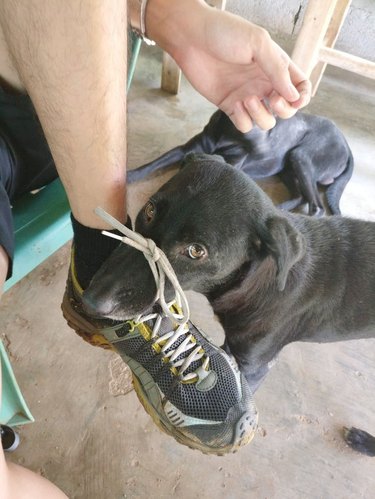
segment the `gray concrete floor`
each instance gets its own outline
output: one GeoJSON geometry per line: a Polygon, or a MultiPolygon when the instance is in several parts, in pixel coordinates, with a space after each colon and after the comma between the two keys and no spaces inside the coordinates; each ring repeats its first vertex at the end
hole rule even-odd
{"type": "MultiPolygon", "coordinates": [[[[134,391],[123,395],[124,377],[116,355],[87,345],[70,330],[59,312],[69,261],[68,244],[6,294],[0,306],[0,333],[8,349],[16,375],[35,418],[36,423],[21,428],[22,445],[10,458],[46,476],[74,499],[166,498],[172,495],[183,499],[198,498],[250,499],[335,498],[375,498],[374,460],[350,451],[341,438],[342,425],[354,425],[375,434],[375,339],[327,345],[295,344],[287,347],[255,397],[260,415],[259,430],[253,442],[236,454],[223,457],[209,457],[181,446],[157,429],[138,401],[134,391]]],[[[129,164],[133,169],[200,131],[214,108],[184,83],[179,96],[169,96],[159,90],[160,70],[160,53],[148,48],[140,59],[129,97],[129,164]]],[[[356,164],[355,173],[343,196],[342,208],[345,215],[375,220],[374,116],[375,94],[374,85],[342,72],[328,72],[308,111],[332,118],[345,133],[353,150],[356,164]]],[[[222,332],[203,298],[190,293],[193,320],[219,341],[222,332]]],[[[133,215],[147,198],[167,177],[132,186],[129,198],[130,210],[133,215]]],[[[276,181],[264,184],[271,193],[283,190],[276,181]]]]}

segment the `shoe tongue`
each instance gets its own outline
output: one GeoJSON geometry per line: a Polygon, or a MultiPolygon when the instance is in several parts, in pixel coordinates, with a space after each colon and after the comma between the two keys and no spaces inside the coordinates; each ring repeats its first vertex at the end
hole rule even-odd
{"type": "MultiPolygon", "coordinates": [[[[169,332],[174,331],[180,326],[178,324],[168,317],[164,316],[161,306],[159,304],[155,304],[153,308],[153,312],[159,314],[163,316],[157,336],[160,337],[169,332]]],[[[179,336],[176,340],[164,353],[166,354],[172,351],[177,349],[179,345],[183,342],[190,333],[188,329],[189,322],[187,323],[186,334],[179,336]]],[[[191,363],[188,368],[184,371],[183,375],[196,371],[202,364],[202,358],[191,363]]],[[[190,349],[182,353],[175,359],[173,363],[188,357],[196,346],[198,346],[198,342],[190,349]]],[[[155,323],[155,319],[145,322],[149,327],[152,330],[155,323]]],[[[181,366],[177,367],[178,370],[181,366]]]]}

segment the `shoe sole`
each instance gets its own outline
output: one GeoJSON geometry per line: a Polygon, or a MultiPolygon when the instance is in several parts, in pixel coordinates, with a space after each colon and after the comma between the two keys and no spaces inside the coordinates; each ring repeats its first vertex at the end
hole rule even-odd
{"type": "MultiPolygon", "coordinates": [[[[176,427],[170,425],[159,417],[159,413],[154,409],[153,405],[149,403],[149,399],[143,389],[142,385],[133,372],[133,385],[138,398],[146,411],[151,417],[160,430],[172,437],[178,442],[194,450],[198,450],[207,455],[212,455],[223,456],[229,453],[236,453],[241,448],[251,442],[255,434],[258,418],[256,415],[255,428],[251,433],[246,433],[242,439],[241,437],[235,445],[231,444],[228,445],[219,449],[215,448],[211,448],[194,440],[187,439],[186,435],[178,431],[176,427]]],[[[243,432],[245,433],[244,429],[248,424],[249,417],[245,412],[237,422],[235,433],[239,434],[243,432]]]]}
{"type": "Polygon", "coordinates": [[[85,341],[91,345],[100,347],[109,350],[116,351],[112,345],[112,344],[108,342],[104,336],[99,334],[95,332],[95,328],[90,322],[85,320],[80,314],[75,311],[68,296],[67,292],[64,293],[63,301],[61,307],[62,313],[69,326],[85,341]]]}
{"type": "MultiPolygon", "coordinates": [[[[147,371],[138,362],[121,352],[121,358],[128,365],[132,372],[133,386],[138,398],[145,410],[150,416],[159,429],[168,435],[173,437],[176,441],[194,450],[198,450],[207,455],[213,455],[222,456],[229,453],[234,453],[244,446],[250,443],[255,434],[258,420],[257,412],[251,422],[250,416],[245,412],[236,423],[235,434],[235,440],[240,436],[236,444],[230,444],[221,448],[211,448],[197,441],[190,439],[183,433],[179,432],[177,428],[171,424],[167,418],[162,419],[155,406],[151,403],[148,394],[154,393],[155,403],[156,406],[158,397],[161,405],[159,388],[147,371]],[[248,427],[251,431],[245,432],[248,427]],[[147,388],[147,392],[143,387],[147,388]]],[[[119,353],[115,347],[102,335],[98,334],[94,326],[75,311],[67,294],[65,292],[61,307],[63,315],[69,326],[82,338],[91,345],[96,346],[119,353]]]]}

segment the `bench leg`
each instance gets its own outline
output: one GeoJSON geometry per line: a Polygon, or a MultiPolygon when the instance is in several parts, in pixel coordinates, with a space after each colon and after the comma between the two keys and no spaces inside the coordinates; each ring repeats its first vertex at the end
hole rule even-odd
{"type": "Polygon", "coordinates": [[[181,80],[181,71],[180,69],[174,60],[168,53],[164,52],[163,55],[162,71],[161,88],[165,91],[175,95],[179,92],[181,80]]]}

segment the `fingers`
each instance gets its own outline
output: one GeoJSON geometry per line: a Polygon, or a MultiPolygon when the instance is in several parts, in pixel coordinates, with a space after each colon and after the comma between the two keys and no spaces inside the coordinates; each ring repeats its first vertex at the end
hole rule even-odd
{"type": "Polygon", "coordinates": [[[274,90],[269,98],[269,103],[270,107],[274,113],[278,116],[283,119],[287,119],[293,116],[297,112],[298,108],[294,107],[294,103],[290,104],[274,90]]]}
{"type": "Polygon", "coordinates": [[[306,106],[310,102],[311,96],[311,84],[309,80],[304,80],[296,86],[296,87],[299,92],[300,96],[298,100],[291,103],[287,102],[284,98],[280,96],[277,92],[273,91],[269,99],[269,105],[273,112],[278,116],[283,119],[287,119],[291,117],[300,109],[306,106]]]}
{"type": "Polygon", "coordinates": [[[294,62],[290,60],[289,63],[289,70],[291,79],[297,90],[299,94],[299,98],[295,101],[292,101],[292,105],[298,109],[306,106],[310,102],[312,89],[311,83],[306,76],[301,70],[294,62]]]}
{"type": "Polygon", "coordinates": [[[279,73],[280,81],[284,80],[284,94],[282,89],[282,85],[274,83],[275,81],[274,77],[272,77],[274,89],[269,98],[269,105],[273,112],[282,119],[287,119],[291,117],[300,109],[304,107],[310,102],[311,96],[311,84],[304,74],[286,54],[283,51],[280,56],[282,61],[279,65],[279,73]],[[299,98],[291,100],[286,97],[285,86],[286,84],[289,88],[291,85],[297,94],[299,98]]]}
{"type": "Polygon", "coordinates": [[[248,97],[244,101],[244,107],[250,116],[253,121],[261,128],[265,130],[271,129],[275,126],[276,122],[275,118],[270,111],[259,98],[255,96],[248,97]]]}
{"type": "Polygon", "coordinates": [[[222,109],[228,116],[237,129],[243,133],[247,133],[251,130],[253,126],[252,121],[249,115],[245,110],[241,102],[235,104],[232,112],[229,113],[222,109]]]}
{"type": "Polygon", "coordinates": [[[311,96],[311,85],[304,73],[300,70],[284,51],[271,39],[267,32],[261,31],[260,36],[263,42],[259,44],[255,57],[258,64],[269,79],[275,91],[288,103],[292,104],[294,108],[299,109],[309,103],[311,96]]]}
{"type": "Polygon", "coordinates": [[[310,102],[311,94],[311,84],[309,80],[303,80],[295,86],[299,94],[299,98],[293,102],[289,102],[275,90],[271,94],[268,99],[268,108],[259,97],[253,95],[245,98],[243,102],[237,102],[232,112],[226,112],[238,130],[244,133],[249,132],[252,128],[254,123],[264,130],[268,130],[274,127],[276,123],[275,115],[285,120],[295,115],[297,111],[305,106],[310,102]]]}
{"type": "Polygon", "coordinates": [[[245,133],[251,130],[254,123],[264,130],[270,130],[276,123],[275,115],[283,119],[291,118],[297,111],[307,105],[311,98],[311,84],[304,74],[287,55],[271,38],[267,32],[261,28],[257,28],[254,54],[252,61],[256,63],[263,73],[263,81],[267,80],[268,91],[265,87],[258,86],[262,79],[258,76],[258,82],[254,77],[254,85],[249,96],[244,97],[244,91],[235,105],[230,105],[230,99],[226,99],[228,106],[224,101],[220,107],[227,114],[238,129],[245,133]],[[266,98],[267,105],[263,102],[266,98]]]}
{"type": "Polygon", "coordinates": [[[297,109],[300,109],[308,105],[311,99],[311,95],[312,89],[311,82],[308,80],[304,80],[296,86],[297,90],[299,91],[300,97],[298,100],[293,102],[291,105],[297,109]]]}
{"type": "Polygon", "coordinates": [[[275,118],[269,110],[259,98],[255,96],[248,97],[250,98],[245,99],[243,103],[237,102],[232,113],[228,114],[229,117],[238,130],[239,130],[243,133],[247,133],[252,129],[254,124],[265,130],[269,130],[275,126],[276,122],[275,118]]]}

